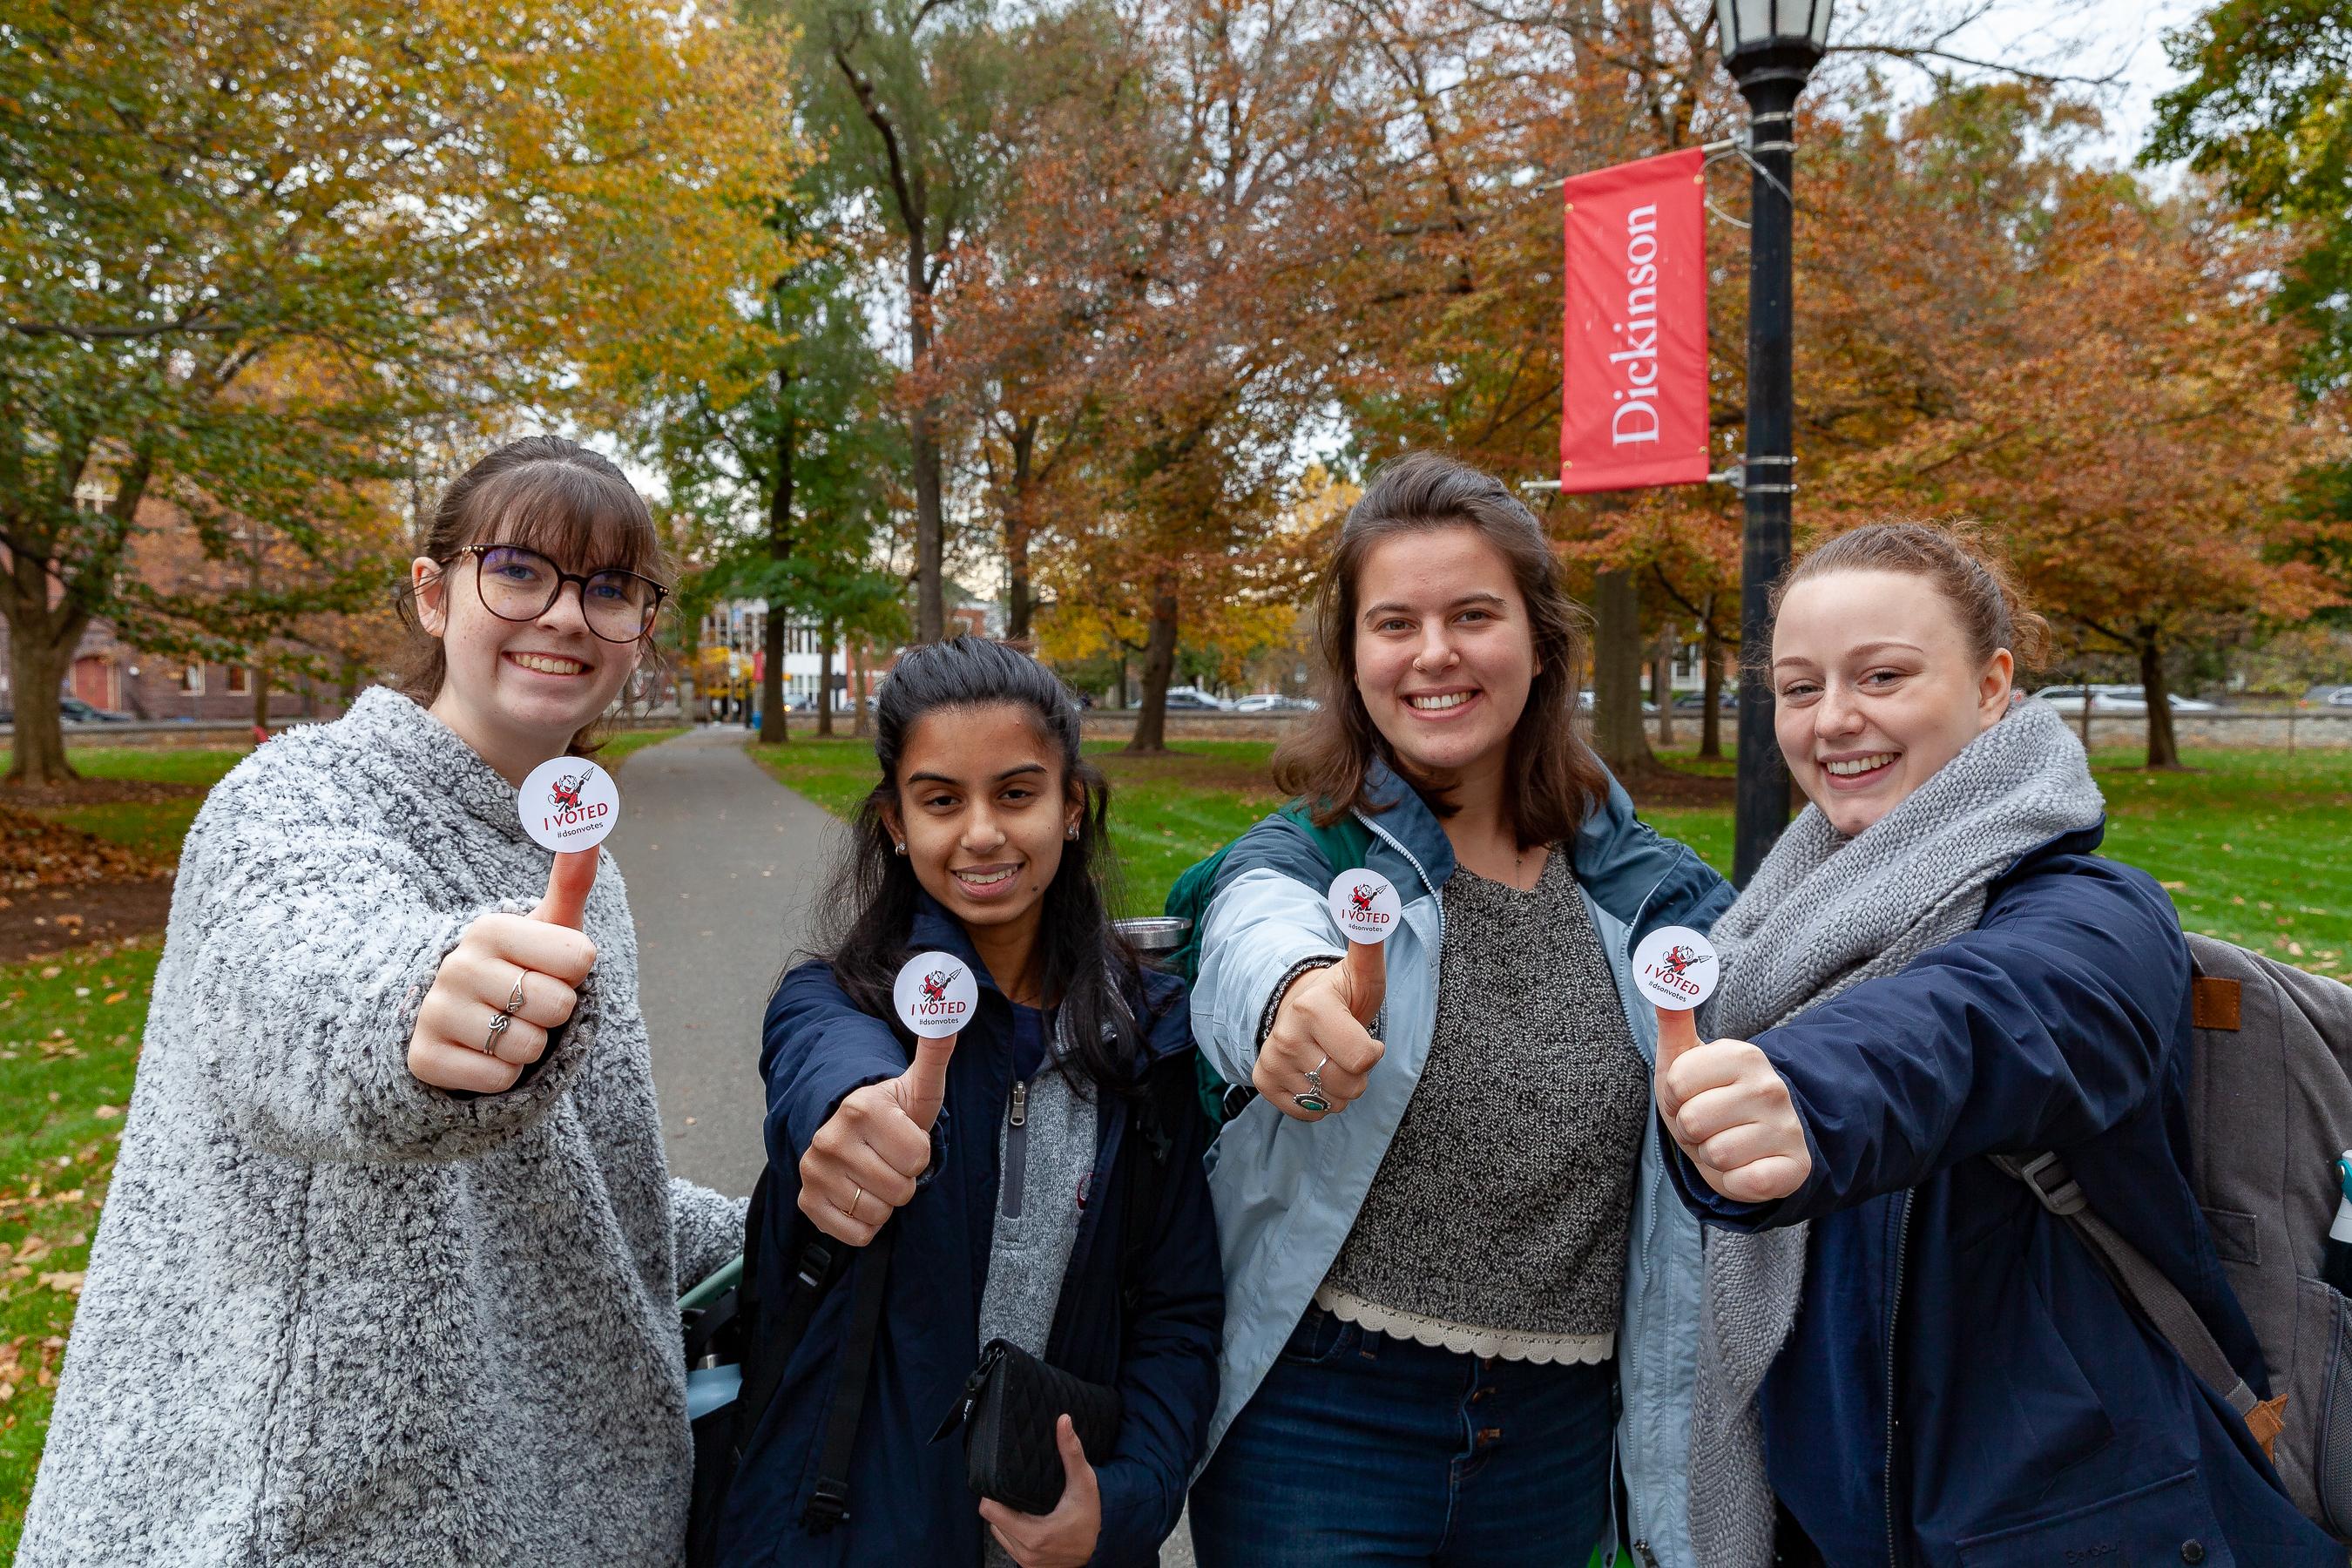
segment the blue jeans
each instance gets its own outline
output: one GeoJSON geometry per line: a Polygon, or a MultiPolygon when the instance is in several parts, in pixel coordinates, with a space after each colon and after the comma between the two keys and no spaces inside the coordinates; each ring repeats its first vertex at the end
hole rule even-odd
{"type": "Polygon", "coordinates": [[[1609,1529],[1614,1373],[1608,1364],[1541,1364],[1480,1358],[1371,1332],[1311,1306],[1265,1379],[1238,1416],[1190,1496],[1192,1538],[1202,1568],[1328,1568],[1359,1564],[1427,1565],[1431,1568],[1580,1568],[1609,1529]]]}

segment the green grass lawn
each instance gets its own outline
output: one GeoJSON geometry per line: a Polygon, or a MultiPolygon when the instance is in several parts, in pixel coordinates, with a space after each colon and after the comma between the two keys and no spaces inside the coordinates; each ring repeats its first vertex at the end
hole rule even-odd
{"type": "MultiPolygon", "coordinates": [[[[2105,852],[2155,875],[2170,891],[2185,928],[2252,947],[2319,973],[2352,975],[2352,752],[2206,751],[2190,754],[2189,771],[2148,773],[2142,751],[2103,748],[2094,758],[2094,773],[2109,801],[2110,820],[2105,852]]],[[[1175,876],[1278,804],[1265,768],[1271,742],[1184,741],[1165,758],[1128,757],[1111,742],[1087,747],[1113,780],[1113,836],[1127,877],[1126,913],[1156,911],[1175,876]]],[[[796,740],[751,752],[775,777],[840,816],[847,816],[875,782],[869,742],[796,740]]],[[[1727,806],[1645,809],[1643,817],[1727,874],[1732,856],[1732,816],[1727,806]]],[[[1727,775],[1728,759],[1701,763],[1689,755],[1695,727],[1682,750],[1664,753],[1673,766],[1727,775]]]]}
{"type": "Polygon", "coordinates": [[[150,938],[115,949],[93,948],[0,971],[0,1561],[12,1560],[47,1431],[55,1382],[127,1106],[161,939],[150,938]]]}

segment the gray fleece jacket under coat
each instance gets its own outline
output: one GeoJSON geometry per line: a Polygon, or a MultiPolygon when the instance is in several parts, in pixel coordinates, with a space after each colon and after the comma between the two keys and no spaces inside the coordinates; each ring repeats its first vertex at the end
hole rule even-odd
{"type": "Polygon", "coordinates": [[[545,887],[551,857],[521,833],[513,789],[456,735],[404,696],[373,688],[339,722],[293,732],[258,750],[214,790],[185,842],[135,1088],[20,1548],[21,1568],[238,1565],[669,1565],[680,1558],[691,1459],[675,1295],[740,1246],[740,1203],[667,1176],[625,886],[606,857],[583,921],[600,954],[575,1016],[532,1073],[507,1093],[467,1100],[424,1085],[405,1065],[415,1015],[443,958],[479,913],[527,911],[545,887]]]}

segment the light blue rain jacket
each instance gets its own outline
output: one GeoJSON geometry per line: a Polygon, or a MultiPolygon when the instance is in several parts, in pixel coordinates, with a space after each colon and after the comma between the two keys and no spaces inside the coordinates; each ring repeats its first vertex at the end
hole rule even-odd
{"type": "MultiPolygon", "coordinates": [[[[1400,927],[1388,941],[1386,1005],[1372,1031],[1387,1047],[1364,1095],[1340,1114],[1306,1124],[1257,1100],[1224,1127],[1208,1156],[1228,1291],[1219,1403],[1208,1436],[1211,1454],[1276,1360],[1347,1237],[1422,1072],[1433,1031],[1443,931],[1440,890],[1456,864],[1438,820],[1395,773],[1375,763],[1366,794],[1379,810],[1357,815],[1373,835],[1366,863],[1395,884],[1403,906],[1400,927]]],[[[1675,1568],[1690,1563],[1685,1487],[1700,1298],[1700,1227],[1664,1180],[1654,1111],[1635,1184],[1617,1363],[1622,1408],[1616,1438],[1632,1513],[1626,1535],[1640,1560],[1675,1568]]],[[[1239,839],[1223,860],[1203,921],[1199,973],[1192,995],[1194,1037],[1228,1082],[1249,1083],[1270,997],[1297,964],[1344,953],[1344,940],[1327,910],[1326,893],[1337,871],[1297,824],[1272,815],[1239,839]]],[[[1668,923],[1707,929],[1731,900],[1732,889],[1689,849],[1638,822],[1624,790],[1612,780],[1607,802],[1578,833],[1572,868],[1610,962],[1628,1022],[1644,1058],[1654,1058],[1655,1014],[1630,984],[1630,951],[1644,932],[1668,923]]]]}

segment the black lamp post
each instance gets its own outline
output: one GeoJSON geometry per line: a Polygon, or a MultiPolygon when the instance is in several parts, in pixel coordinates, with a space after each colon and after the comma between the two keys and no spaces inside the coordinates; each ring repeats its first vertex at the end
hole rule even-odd
{"type": "Polygon", "coordinates": [[[1793,106],[1825,49],[1832,0],[1717,0],[1723,59],[1750,107],[1751,239],[1741,614],[1743,668],[1738,714],[1734,880],[1744,887],[1788,822],[1788,780],[1776,741],[1770,682],[1757,673],[1758,652],[1768,646],[1768,596],[1790,555],[1793,481],[1792,256],[1793,106]]]}

